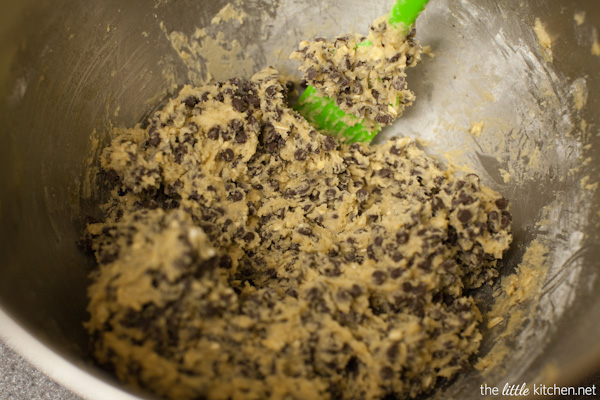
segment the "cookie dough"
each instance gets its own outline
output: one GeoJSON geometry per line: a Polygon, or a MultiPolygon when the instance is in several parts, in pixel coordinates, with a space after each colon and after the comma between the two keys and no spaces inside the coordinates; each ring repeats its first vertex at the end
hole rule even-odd
{"type": "Polygon", "coordinates": [[[300,69],[306,82],[315,88],[319,96],[335,99],[337,105],[347,113],[354,115],[369,127],[390,125],[415,99],[414,93],[407,88],[405,69],[417,64],[421,57],[421,47],[415,39],[414,29],[406,35],[403,26],[395,27],[388,23],[388,17],[384,16],[374,22],[367,37],[359,35],[343,35],[330,40],[321,38],[301,42],[298,49],[290,57],[301,62],[300,69]]]}
{"type": "Polygon", "coordinates": [[[468,292],[497,276],[495,265],[511,241],[508,201],[481,183],[476,175],[458,176],[441,168],[408,138],[393,138],[383,145],[339,144],[331,137],[321,135],[286,104],[286,88],[275,69],[266,69],[247,81],[235,79],[199,88],[186,87],[149,121],[148,126],[117,131],[100,159],[105,176],[114,189],[104,208],[106,219],[89,225],[84,238],[99,264],[88,292],[90,320],[86,323],[98,362],[126,382],[170,399],[375,399],[418,395],[463,369],[481,341],[479,312],[468,292]]]}

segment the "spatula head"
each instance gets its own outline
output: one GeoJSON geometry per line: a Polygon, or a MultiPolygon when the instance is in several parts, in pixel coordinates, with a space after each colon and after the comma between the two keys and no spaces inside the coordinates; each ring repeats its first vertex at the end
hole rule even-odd
{"type": "Polygon", "coordinates": [[[367,128],[363,122],[353,115],[346,114],[343,110],[338,107],[332,99],[318,96],[315,88],[309,85],[294,105],[294,109],[306,118],[316,128],[323,133],[336,137],[339,140],[345,142],[370,142],[381,129],[377,126],[373,129],[367,128]]]}

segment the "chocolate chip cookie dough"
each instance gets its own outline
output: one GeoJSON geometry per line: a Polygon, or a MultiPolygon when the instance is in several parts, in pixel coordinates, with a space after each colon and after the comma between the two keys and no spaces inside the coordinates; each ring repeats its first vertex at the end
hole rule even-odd
{"type": "Polygon", "coordinates": [[[359,35],[343,35],[330,40],[321,38],[301,42],[298,49],[290,57],[301,62],[300,70],[304,73],[304,79],[317,90],[318,96],[333,98],[341,109],[356,116],[367,126],[385,126],[391,124],[415,98],[414,93],[407,88],[405,69],[417,64],[421,57],[421,47],[415,39],[414,29],[406,35],[402,26],[394,27],[388,21],[388,16],[383,16],[374,22],[367,37],[359,35]]]}
{"type": "Polygon", "coordinates": [[[321,135],[286,104],[286,90],[274,69],[266,69],[247,81],[235,79],[199,88],[186,87],[149,121],[148,126],[118,131],[100,159],[107,180],[114,185],[110,199],[104,206],[106,219],[88,226],[85,237],[99,264],[89,291],[89,330],[97,360],[124,381],[170,399],[371,399],[414,396],[455,375],[478,348],[480,313],[466,290],[479,287],[497,275],[495,264],[511,241],[508,201],[481,183],[476,175],[457,176],[441,168],[408,138],[395,138],[382,145],[339,144],[331,137],[321,135]]]}

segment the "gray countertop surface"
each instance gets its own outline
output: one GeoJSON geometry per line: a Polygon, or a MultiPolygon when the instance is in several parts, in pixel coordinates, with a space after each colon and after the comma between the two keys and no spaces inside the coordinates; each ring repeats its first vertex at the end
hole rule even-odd
{"type": "Polygon", "coordinates": [[[56,383],[39,371],[11,349],[4,343],[0,341],[0,400],[81,400],[81,398],[56,383]]]}

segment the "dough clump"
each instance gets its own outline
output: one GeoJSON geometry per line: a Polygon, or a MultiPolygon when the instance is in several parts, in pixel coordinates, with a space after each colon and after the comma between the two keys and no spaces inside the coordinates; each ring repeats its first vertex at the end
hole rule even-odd
{"type": "Polygon", "coordinates": [[[415,39],[415,29],[411,30],[407,36],[403,26],[393,27],[385,16],[376,20],[371,27],[368,36],[354,35],[343,35],[330,40],[322,38],[301,42],[298,49],[289,57],[301,62],[300,69],[306,82],[316,89],[318,96],[334,99],[337,105],[347,113],[355,116],[368,127],[382,127],[390,124],[402,114],[405,108],[411,105],[415,98],[414,93],[407,88],[405,68],[415,66],[421,58],[421,47],[415,39]]]}
{"type": "Polygon", "coordinates": [[[89,225],[84,238],[98,262],[89,291],[89,331],[97,361],[126,382],[171,399],[378,399],[394,395],[402,398],[428,391],[441,379],[449,379],[467,365],[468,358],[479,348],[481,315],[466,291],[479,287],[497,275],[496,263],[511,242],[508,201],[480,183],[477,175],[458,176],[441,168],[408,138],[395,138],[382,145],[339,144],[331,137],[321,135],[286,104],[286,90],[275,69],[266,69],[248,80],[233,79],[199,88],[186,87],[149,120],[148,126],[115,131],[101,158],[102,169],[113,190],[104,208],[105,220],[89,225]]]}

